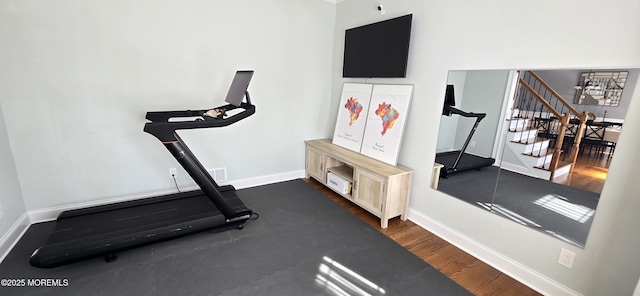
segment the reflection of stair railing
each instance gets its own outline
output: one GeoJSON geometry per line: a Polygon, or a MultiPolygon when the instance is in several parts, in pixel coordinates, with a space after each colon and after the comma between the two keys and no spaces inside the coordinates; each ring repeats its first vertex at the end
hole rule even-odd
{"type": "Polygon", "coordinates": [[[584,134],[586,120],[590,114],[586,112],[580,113],[554,90],[533,71],[522,71],[515,100],[514,109],[511,122],[526,121],[526,124],[516,124],[517,128],[511,128],[511,132],[518,132],[519,139],[511,140],[526,144],[534,144],[532,150],[524,152],[542,159],[536,167],[550,172],[550,181],[557,176],[556,171],[560,167],[561,155],[566,148],[570,149],[569,160],[564,157],[566,163],[571,164],[570,170],[572,170],[577,158],[581,141],[584,134]],[[535,146],[536,142],[541,144],[535,146]]]}

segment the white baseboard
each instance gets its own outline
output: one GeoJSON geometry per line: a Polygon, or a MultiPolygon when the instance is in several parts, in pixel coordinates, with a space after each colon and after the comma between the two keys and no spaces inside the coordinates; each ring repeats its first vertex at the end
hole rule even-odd
{"type": "Polygon", "coordinates": [[[425,229],[440,237],[471,255],[511,277],[544,295],[556,295],[577,296],[581,294],[548,278],[513,260],[449,228],[413,209],[409,209],[408,219],[425,229]]]}
{"type": "Polygon", "coordinates": [[[30,226],[31,222],[27,213],[25,211],[20,217],[13,225],[0,239],[0,261],[1,263],[30,226]]]}
{"type": "MultiPolygon", "coordinates": [[[[176,193],[175,189],[142,194],[140,194],[99,200],[47,208],[29,211],[28,213],[31,223],[37,223],[51,221],[56,219],[61,212],[68,210],[121,202],[174,193],[176,193]]],[[[253,187],[268,184],[286,181],[300,178],[304,178],[305,174],[304,170],[295,171],[278,174],[262,176],[251,178],[225,182],[221,182],[220,185],[232,185],[237,189],[253,187]]],[[[198,186],[180,188],[183,191],[197,190],[198,186]]]]}
{"type": "MultiPolygon", "coordinates": [[[[178,192],[174,190],[165,190],[156,192],[119,197],[103,199],[92,201],[65,205],[29,211],[28,214],[32,223],[40,223],[55,220],[61,212],[76,209],[115,203],[122,202],[156,196],[164,195],[178,192]]],[[[187,191],[197,189],[197,187],[193,186],[190,187],[182,188],[183,191],[187,191]]]]}

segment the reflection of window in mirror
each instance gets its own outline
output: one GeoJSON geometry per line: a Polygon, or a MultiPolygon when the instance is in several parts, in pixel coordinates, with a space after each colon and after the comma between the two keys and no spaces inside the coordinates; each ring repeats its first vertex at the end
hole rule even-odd
{"type": "Polygon", "coordinates": [[[616,107],[620,105],[620,102],[624,88],[628,75],[628,71],[615,71],[591,72],[581,72],[578,82],[574,88],[576,90],[574,99],[574,103],[582,105],[590,105],[609,106],[616,107]]]}

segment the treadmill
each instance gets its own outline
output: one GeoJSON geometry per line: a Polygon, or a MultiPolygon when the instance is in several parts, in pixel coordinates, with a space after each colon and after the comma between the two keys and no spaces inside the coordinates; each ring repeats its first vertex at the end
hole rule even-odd
{"type": "Polygon", "coordinates": [[[241,229],[248,219],[252,219],[254,213],[238,198],[232,185],[219,186],[176,133],[177,130],[186,129],[211,128],[228,126],[254,114],[255,107],[251,102],[247,89],[253,74],[252,70],[236,72],[226,98],[227,104],[213,109],[177,111],[147,112],[146,119],[150,121],[144,125],[144,131],[156,137],[169,151],[202,189],[192,191],[61,212],[56,221],[56,226],[44,245],[35,250],[30,259],[30,264],[35,267],[46,268],[55,267],[93,257],[104,255],[107,262],[116,260],[116,252],[148,244],[208,230],[215,231],[222,231],[230,229],[241,229]],[[234,115],[227,115],[228,111],[234,111],[234,115]]]}
{"type": "Polygon", "coordinates": [[[446,116],[451,116],[454,114],[469,118],[476,118],[475,122],[462,147],[460,150],[441,152],[436,154],[436,162],[442,164],[443,167],[440,171],[440,175],[445,178],[454,173],[490,166],[495,162],[494,158],[480,156],[467,153],[466,152],[467,147],[477,128],[482,119],[486,118],[486,113],[477,113],[467,112],[454,108],[455,104],[454,85],[447,85],[445,96],[445,101],[442,114],[446,116]]]}

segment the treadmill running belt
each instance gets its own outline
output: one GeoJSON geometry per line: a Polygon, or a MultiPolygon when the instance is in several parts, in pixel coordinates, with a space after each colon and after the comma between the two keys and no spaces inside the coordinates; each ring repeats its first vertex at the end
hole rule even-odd
{"type": "Polygon", "coordinates": [[[53,234],[46,243],[48,244],[62,243],[66,241],[130,229],[151,228],[155,228],[173,224],[179,220],[188,220],[200,215],[211,216],[220,215],[219,211],[207,197],[203,195],[195,195],[197,196],[169,200],[151,204],[147,204],[100,212],[92,213],[91,218],[92,223],[88,223],[87,217],[82,215],[59,219],[53,234]]]}

